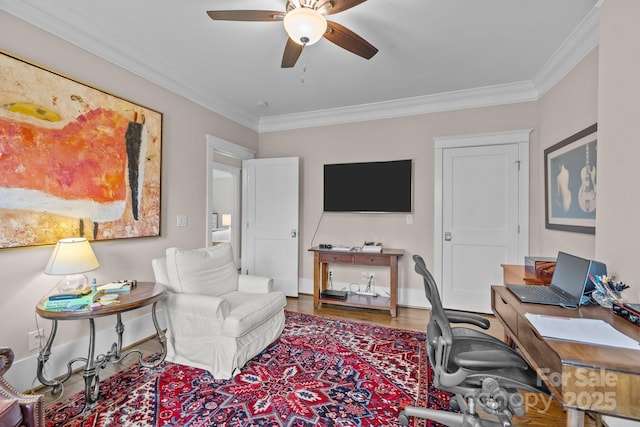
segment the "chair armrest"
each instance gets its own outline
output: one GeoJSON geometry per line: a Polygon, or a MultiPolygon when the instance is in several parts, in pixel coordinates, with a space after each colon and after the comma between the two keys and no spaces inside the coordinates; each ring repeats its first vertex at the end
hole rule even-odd
{"type": "Polygon", "coordinates": [[[450,323],[465,323],[474,325],[486,330],[490,328],[490,321],[483,317],[474,314],[468,313],[454,312],[449,310],[445,310],[445,313],[450,323]]]}
{"type": "Polygon", "coordinates": [[[267,293],[272,291],[273,283],[273,279],[267,277],[247,275],[238,275],[238,291],[246,293],[267,293]]]}
{"type": "Polygon", "coordinates": [[[472,351],[460,353],[454,356],[454,361],[456,365],[462,368],[473,370],[512,368],[516,368],[526,370],[529,366],[521,357],[512,351],[489,350],[483,351],[472,351]]]}
{"type": "Polygon", "coordinates": [[[171,311],[177,311],[186,317],[209,318],[213,316],[217,319],[222,320],[228,316],[230,310],[228,301],[223,298],[213,296],[198,294],[176,293],[168,292],[166,299],[167,308],[171,311]]]}

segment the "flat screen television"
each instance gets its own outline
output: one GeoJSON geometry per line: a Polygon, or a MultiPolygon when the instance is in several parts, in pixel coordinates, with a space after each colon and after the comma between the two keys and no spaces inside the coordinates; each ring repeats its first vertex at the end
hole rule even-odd
{"type": "Polygon", "coordinates": [[[407,213],[412,212],[412,160],[352,163],[330,164],[324,164],[324,212],[352,212],[407,213]]]}

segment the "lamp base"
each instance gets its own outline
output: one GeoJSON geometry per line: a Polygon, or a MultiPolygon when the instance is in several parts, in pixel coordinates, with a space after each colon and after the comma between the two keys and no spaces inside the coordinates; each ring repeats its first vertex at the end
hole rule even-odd
{"type": "Polygon", "coordinates": [[[62,293],[82,290],[88,286],[88,279],[86,275],[82,274],[74,274],[65,276],[57,285],[57,289],[62,293]]]}

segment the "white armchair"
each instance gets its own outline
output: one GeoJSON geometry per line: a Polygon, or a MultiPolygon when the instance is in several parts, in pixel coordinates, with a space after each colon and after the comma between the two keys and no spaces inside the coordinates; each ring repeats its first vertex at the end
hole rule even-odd
{"type": "Polygon", "coordinates": [[[287,300],[282,292],[272,290],[272,279],[258,276],[239,275],[234,263],[231,244],[225,243],[211,247],[199,249],[170,248],[166,250],[166,257],[153,259],[152,264],[156,282],[167,285],[166,309],[168,324],[167,338],[168,350],[166,359],[173,362],[209,370],[216,379],[227,379],[237,374],[247,361],[258,354],[278,337],[284,328],[284,308],[287,300]]]}

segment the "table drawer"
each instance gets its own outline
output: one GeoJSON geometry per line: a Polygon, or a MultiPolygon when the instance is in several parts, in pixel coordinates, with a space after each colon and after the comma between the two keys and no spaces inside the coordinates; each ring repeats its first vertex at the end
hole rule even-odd
{"type": "Polygon", "coordinates": [[[546,384],[561,391],[562,387],[561,381],[558,381],[562,373],[562,363],[557,353],[550,347],[548,342],[538,335],[531,324],[524,317],[519,317],[517,322],[518,326],[517,335],[521,345],[520,349],[525,350],[528,354],[527,359],[535,362],[538,366],[533,366],[541,377],[547,377],[548,383],[546,384]]]}
{"type": "Polygon", "coordinates": [[[513,333],[517,333],[517,313],[514,307],[513,307],[506,301],[498,293],[494,293],[493,297],[494,299],[494,309],[496,313],[504,322],[506,327],[513,333]]]}
{"type": "Polygon", "coordinates": [[[353,263],[353,254],[343,254],[337,253],[335,254],[331,253],[320,253],[320,262],[329,263],[353,263]]]}
{"type": "Polygon", "coordinates": [[[355,264],[362,265],[387,266],[390,265],[390,258],[385,256],[377,256],[369,254],[354,254],[355,260],[355,264]]]}

